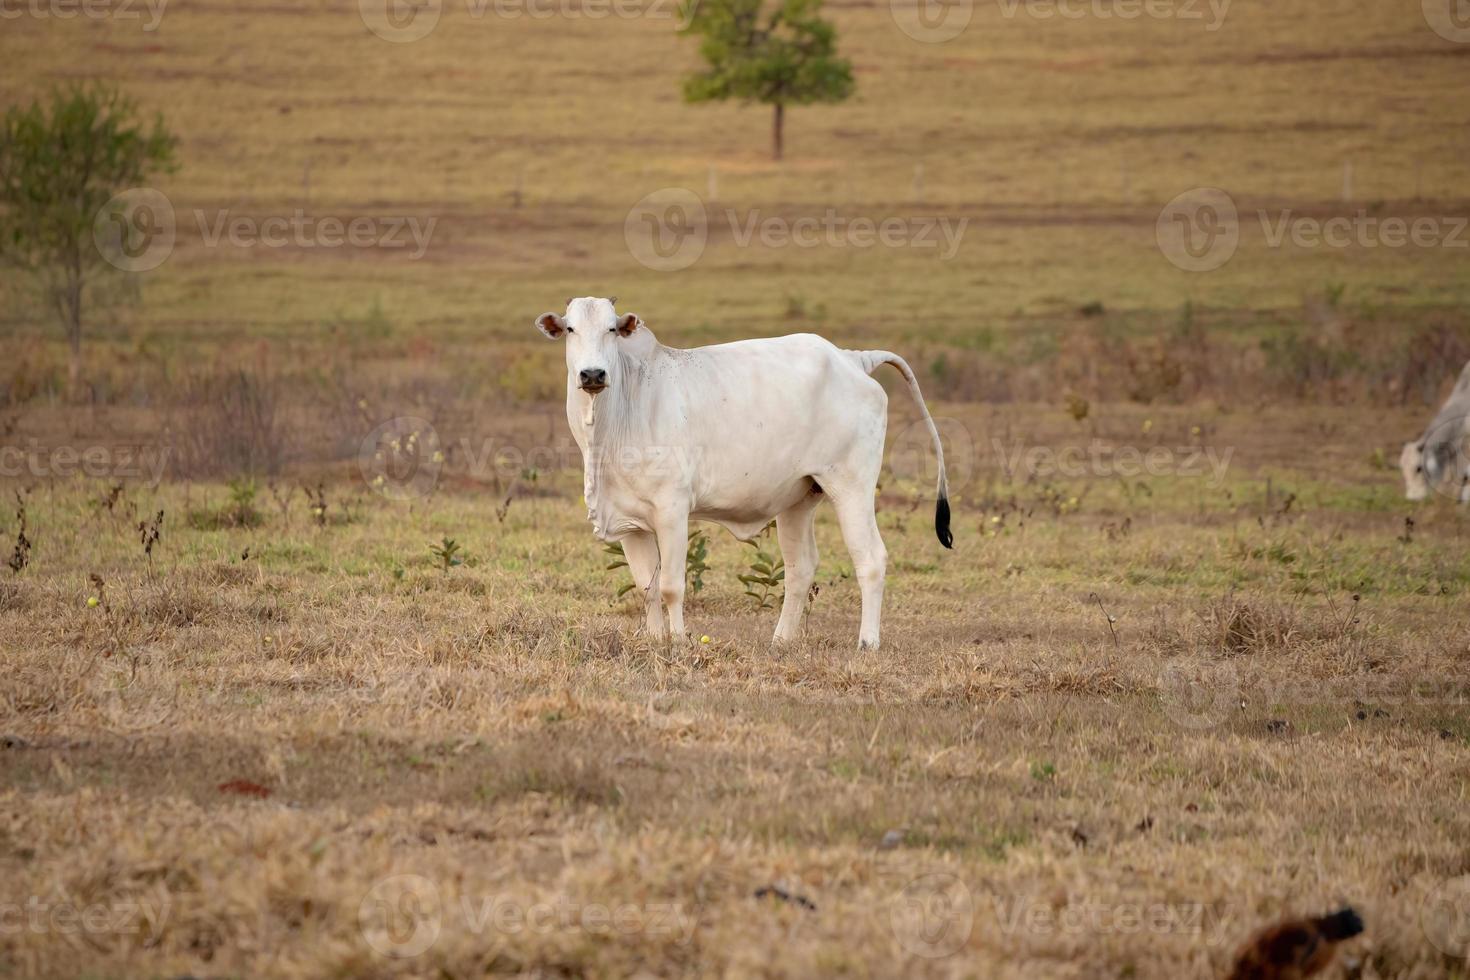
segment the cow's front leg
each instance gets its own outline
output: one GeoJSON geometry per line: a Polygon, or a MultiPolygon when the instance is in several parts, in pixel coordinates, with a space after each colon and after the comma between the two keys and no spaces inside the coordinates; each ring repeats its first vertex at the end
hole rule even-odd
{"type": "Polygon", "coordinates": [[[688,511],[679,510],[660,513],[656,522],[656,532],[659,561],[658,577],[660,597],[667,608],[669,634],[675,639],[682,639],[685,635],[683,612],[688,529],[688,511]]]}
{"type": "Polygon", "coordinates": [[[665,623],[658,581],[659,556],[657,540],[654,533],[639,531],[631,533],[623,539],[624,553],[637,590],[642,594],[645,602],[646,628],[650,635],[661,638],[664,634],[665,623]]]}

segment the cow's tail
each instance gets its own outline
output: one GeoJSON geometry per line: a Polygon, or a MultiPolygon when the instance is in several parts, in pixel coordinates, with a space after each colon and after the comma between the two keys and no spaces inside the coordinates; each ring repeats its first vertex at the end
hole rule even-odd
{"type": "Polygon", "coordinates": [[[871,375],[879,365],[890,364],[897,368],[907,382],[910,393],[920,412],[933,442],[938,467],[935,529],[938,540],[945,548],[952,548],[953,538],[950,527],[951,518],[943,448],[937,428],[925,404],[916,376],[905,360],[898,355],[887,351],[850,351],[857,359],[864,372],[871,375]]]}

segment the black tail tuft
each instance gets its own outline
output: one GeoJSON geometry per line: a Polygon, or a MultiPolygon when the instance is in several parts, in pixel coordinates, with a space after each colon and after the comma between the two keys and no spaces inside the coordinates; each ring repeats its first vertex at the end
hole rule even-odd
{"type": "Polygon", "coordinates": [[[1339,942],[1353,937],[1363,932],[1364,924],[1358,913],[1351,906],[1332,914],[1318,919],[1316,923],[1325,938],[1332,942],[1339,942]]]}
{"type": "Polygon", "coordinates": [[[935,529],[938,540],[944,547],[952,549],[953,538],[950,528],[950,507],[947,497],[942,496],[937,499],[935,522],[935,529]]]}

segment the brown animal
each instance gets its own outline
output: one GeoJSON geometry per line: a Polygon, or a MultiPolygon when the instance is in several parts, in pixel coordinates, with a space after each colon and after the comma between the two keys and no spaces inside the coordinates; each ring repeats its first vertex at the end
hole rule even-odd
{"type": "Polygon", "coordinates": [[[1363,932],[1365,926],[1355,909],[1348,907],[1325,917],[1282,921],[1260,932],[1241,950],[1228,980],[1299,980],[1319,974],[1333,962],[1338,944],[1363,932]]]}

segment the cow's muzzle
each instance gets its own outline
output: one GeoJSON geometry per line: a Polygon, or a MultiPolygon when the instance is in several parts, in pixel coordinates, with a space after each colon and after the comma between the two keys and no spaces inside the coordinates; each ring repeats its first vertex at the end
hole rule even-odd
{"type": "Polygon", "coordinates": [[[590,394],[595,394],[607,388],[607,373],[604,369],[594,368],[592,369],[584,369],[579,372],[579,387],[590,394]]]}

